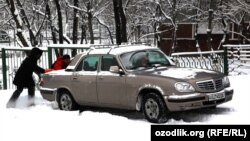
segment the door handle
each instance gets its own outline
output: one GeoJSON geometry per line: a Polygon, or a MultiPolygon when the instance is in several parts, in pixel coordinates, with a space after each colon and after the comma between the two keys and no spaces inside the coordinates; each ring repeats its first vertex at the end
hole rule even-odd
{"type": "Polygon", "coordinates": [[[101,80],[105,78],[102,76],[100,76],[99,79],[101,79],[101,80]]]}

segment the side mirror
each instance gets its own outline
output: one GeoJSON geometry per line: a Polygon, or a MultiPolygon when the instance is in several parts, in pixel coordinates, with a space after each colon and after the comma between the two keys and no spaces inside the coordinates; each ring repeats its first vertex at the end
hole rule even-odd
{"type": "Polygon", "coordinates": [[[121,74],[125,73],[117,66],[110,66],[110,67],[109,71],[113,73],[117,73],[121,74]]]}
{"type": "Polygon", "coordinates": [[[172,65],[176,65],[178,62],[179,61],[175,58],[171,57],[169,57],[170,62],[171,60],[170,64],[172,65]]]}

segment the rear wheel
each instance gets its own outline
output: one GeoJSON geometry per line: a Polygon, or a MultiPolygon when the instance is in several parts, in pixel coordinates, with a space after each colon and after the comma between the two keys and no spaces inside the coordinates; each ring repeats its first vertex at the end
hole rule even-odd
{"type": "Polygon", "coordinates": [[[58,101],[59,108],[62,110],[66,111],[70,111],[75,110],[77,109],[77,105],[75,101],[69,92],[65,91],[62,91],[60,94],[58,101]]]}
{"type": "Polygon", "coordinates": [[[168,112],[167,108],[164,102],[160,96],[155,93],[152,92],[147,94],[143,97],[142,106],[142,110],[144,115],[149,122],[156,123],[163,123],[167,121],[167,117],[166,117],[168,112]]]}

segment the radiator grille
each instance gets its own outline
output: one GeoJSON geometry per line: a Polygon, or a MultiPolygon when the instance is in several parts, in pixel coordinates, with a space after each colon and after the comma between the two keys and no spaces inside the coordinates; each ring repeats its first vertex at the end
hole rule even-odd
{"type": "Polygon", "coordinates": [[[197,87],[198,85],[199,89],[206,91],[213,90],[221,89],[223,86],[222,79],[218,79],[216,80],[210,80],[197,82],[197,87]]]}

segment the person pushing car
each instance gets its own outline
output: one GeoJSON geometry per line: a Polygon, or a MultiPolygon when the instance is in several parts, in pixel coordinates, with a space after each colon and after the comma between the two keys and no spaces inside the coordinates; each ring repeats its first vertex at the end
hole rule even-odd
{"type": "Polygon", "coordinates": [[[28,56],[23,61],[21,65],[18,69],[14,78],[13,84],[16,85],[17,88],[12,95],[9,100],[7,104],[7,108],[11,108],[15,107],[15,105],[16,101],[22,92],[24,88],[27,88],[28,90],[28,98],[30,99],[34,97],[35,95],[35,83],[32,76],[33,72],[37,73],[38,75],[42,73],[45,73],[45,69],[42,68],[37,65],[37,62],[40,58],[43,52],[43,51],[38,48],[34,47],[36,48],[33,48],[28,56]]]}

